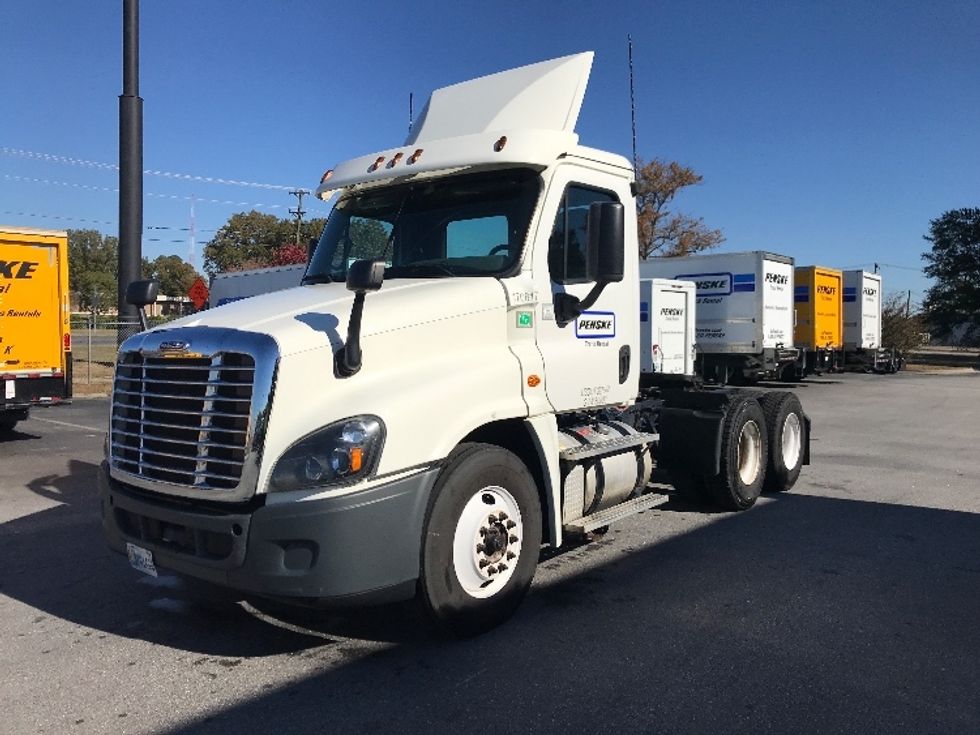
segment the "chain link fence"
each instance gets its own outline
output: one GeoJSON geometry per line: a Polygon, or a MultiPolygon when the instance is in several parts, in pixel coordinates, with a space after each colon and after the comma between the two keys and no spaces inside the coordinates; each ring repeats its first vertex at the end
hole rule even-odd
{"type": "Polygon", "coordinates": [[[80,395],[106,393],[110,391],[118,346],[126,339],[140,331],[139,321],[128,321],[120,320],[114,316],[90,315],[74,315],[71,322],[73,362],[73,394],[80,395]]]}

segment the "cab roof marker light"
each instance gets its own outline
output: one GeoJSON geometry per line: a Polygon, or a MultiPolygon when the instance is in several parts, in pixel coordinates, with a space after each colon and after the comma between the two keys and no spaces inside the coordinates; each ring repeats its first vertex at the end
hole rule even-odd
{"type": "Polygon", "coordinates": [[[407,165],[411,165],[415,163],[420,159],[423,152],[423,148],[418,148],[412,154],[407,161],[407,165]]]}
{"type": "Polygon", "coordinates": [[[376,158],[373,164],[369,167],[368,171],[371,172],[378,170],[385,160],[385,156],[381,155],[376,158]]]}
{"type": "Polygon", "coordinates": [[[493,150],[496,152],[501,152],[507,143],[507,136],[502,136],[494,143],[493,150]]]}
{"type": "Polygon", "coordinates": [[[398,152],[392,158],[387,165],[387,168],[394,168],[404,156],[403,152],[398,152]]]}

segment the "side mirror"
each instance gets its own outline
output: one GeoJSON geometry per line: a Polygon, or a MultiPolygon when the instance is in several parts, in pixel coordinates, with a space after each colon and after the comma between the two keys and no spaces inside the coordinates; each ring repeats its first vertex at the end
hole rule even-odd
{"type": "Polygon", "coordinates": [[[154,280],[138,280],[130,283],[127,288],[126,293],[126,302],[137,307],[143,307],[156,301],[159,290],[159,283],[154,280]]]}
{"type": "Polygon", "coordinates": [[[349,266],[346,283],[347,288],[355,294],[349,321],[347,342],[335,354],[334,368],[336,377],[349,378],[360,370],[362,362],[360,343],[361,322],[366,292],[380,290],[384,279],[385,262],[381,260],[358,260],[349,266]]]}
{"type": "Polygon", "coordinates": [[[595,202],[590,205],[588,225],[588,246],[589,256],[593,263],[594,280],[598,283],[611,283],[623,281],[625,265],[625,247],[624,206],[618,202],[595,202]]]}
{"type": "Polygon", "coordinates": [[[141,330],[145,332],[148,328],[148,322],[144,307],[149,304],[155,303],[159,290],[159,283],[154,280],[140,280],[131,282],[127,287],[126,294],[126,301],[127,303],[138,307],[138,314],[141,330]]]}
{"type": "Polygon", "coordinates": [[[380,260],[358,260],[349,266],[346,282],[347,289],[356,293],[362,293],[370,291],[376,291],[380,289],[384,280],[385,262],[380,260]]]}

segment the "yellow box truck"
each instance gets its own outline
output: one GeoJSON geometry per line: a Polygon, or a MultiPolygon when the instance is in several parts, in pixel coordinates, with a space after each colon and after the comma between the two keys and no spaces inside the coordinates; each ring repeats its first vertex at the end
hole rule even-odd
{"type": "Polygon", "coordinates": [[[795,268],[795,288],[794,292],[795,316],[794,343],[801,351],[801,357],[797,369],[797,376],[802,377],[808,374],[839,371],[842,365],[843,345],[843,311],[842,307],[843,273],[839,270],[817,266],[804,266],[795,268]]]}
{"type": "Polygon", "coordinates": [[[26,419],[31,405],[61,402],[71,397],[71,348],[67,232],[0,226],[0,379],[3,383],[0,395],[0,432],[10,432],[19,420],[26,419]]]}

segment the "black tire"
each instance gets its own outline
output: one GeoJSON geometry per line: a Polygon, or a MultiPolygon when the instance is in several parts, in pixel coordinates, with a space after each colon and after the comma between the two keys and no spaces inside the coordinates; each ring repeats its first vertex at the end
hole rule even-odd
{"type": "Polygon", "coordinates": [[[0,434],[7,434],[13,432],[14,429],[18,422],[18,419],[6,417],[2,417],[0,420],[0,434]]]}
{"type": "Polygon", "coordinates": [[[542,513],[535,483],[524,463],[511,452],[491,444],[463,444],[450,455],[434,487],[423,540],[418,596],[425,612],[440,631],[463,637],[477,635],[493,628],[510,617],[524,598],[535,572],[540,552],[542,533],[542,513]],[[468,553],[470,529],[474,551],[468,553]],[[468,552],[456,554],[457,544],[468,552]],[[497,516],[509,507],[503,520],[497,516]]]}
{"type": "Polygon", "coordinates": [[[745,510],[754,505],[760,494],[764,483],[768,452],[765,417],[758,401],[751,397],[737,396],[730,403],[723,423],[720,468],[718,475],[704,478],[705,485],[717,504],[723,509],[735,511],[745,510]]]}
{"type": "Polygon", "coordinates": [[[770,493],[786,491],[793,487],[798,478],[803,465],[804,451],[806,444],[806,422],[802,406],[797,396],[790,392],[772,392],[764,394],[759,400],[766,420],[768,440],[768,459],[766,475],[763,490],[770,493]],[[795,453],[795,461],[790,467],[786,461],[788,457],[791,461],[795,453]],[[787,444],[783,446],[785,437],[787,444]]]}

